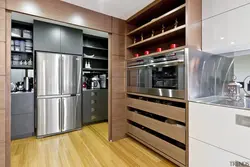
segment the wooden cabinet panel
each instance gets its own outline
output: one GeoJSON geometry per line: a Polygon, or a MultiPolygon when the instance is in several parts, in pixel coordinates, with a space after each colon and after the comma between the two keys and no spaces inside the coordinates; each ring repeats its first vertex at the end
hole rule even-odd
{"type": "Polygon", "coordinates": [[[5,167],[5,151],[8,151],[6,150],[5,149],[5,143],[4,142],[0,142],[0,165],[1,167],[5,167]]]}
{"type": "Polygon", "coordinates": [[[111,16],[106,15],[99,13],[86,9],[73,5],[57,0],[52,0],[54,1],[48,0],[7,0],[6,4],[6,8],[12,11],[14,11],[22,13],[36,16],[53,20],[55,20],[80,26],[89,28],[103,31],[112,33],[111,32],[111,16]]]}
{"type": "Polygon", "coordinates": [[[0,110],[0,142],[5,142],[5,110],[0,110]]]}
{"type": "Polygon", "coordinates": [[[185,122],[185,109],[172,106],[160,104],[155,103],[141,100],[137,99],[129,98],[127,100],[127,104],[130,108],[131,107],[141,110],[155,114],[165,117],[173,119],[178,121],[186,123],[185,122]]]}
{"type": "Polygon", "coordinates": [[[112,17],[112,33],[123,35],[125,35],[126,22],[123,20],[116,18],[112,17]]]}
{"type": "Polygon", "coordinates": [[[125,36],[114,34],[112,34],[112,45],[111,49],[112,55],[121,55],[121,56],[125,54],[125,36]]]}
{"type": "Polygon", "coordinates": [[[127,115],[128,119],[139,124],[157,132],[169,137],[178,141],[185,144],[185,131],[186,131],[185,127],[179,127],[176,125],[172,125],[168,123],[161,122],[157,120],[141,115],[134,112],[128,111],[127,110],[127,115]]]}
{"type": "Polygon", "coordinates": [[[5,26],[6,28],[5,19],[5,9],[1,8],[0,9],[0,41],[6,41],[5,34],[6,36],[5,31],[5,26]]]}
{"type": "Polygon", "coordinates": [[[34,50],[43,51],[55,52],[60,53],[61,51],[61,36],[60,29],[61,29],[59,25],[52,24],[38,21],[34,21],[34,50]]]}
{"type": "Polygon", "coordinates": [[[6,61],[6,57],[5,54],[6,56],[5,42],[0,42],[0,75],[5,75],[6,69],[5,71],[6,64],[5,59],[6,61]]]}
{"type": "Polygon", "coordinates": [[[75,54],[82,55],[83,53],[83,45],[82,34],[82,30],[75,29],[67,27],[61,27],[61,53],[71,54],[75,54]]]}
{"type": "Polygon", "coordinates": [[[186,163],[185,158],[185,151],[163,140],[151,134],[136,127],[131,125],[128,125],[128,132],[133,135],[137,137],[143,141],[150,144],[152,146],[169,156],[172,157],[176,158],[175,159],[183,164],[185,164],[186,163]]]}

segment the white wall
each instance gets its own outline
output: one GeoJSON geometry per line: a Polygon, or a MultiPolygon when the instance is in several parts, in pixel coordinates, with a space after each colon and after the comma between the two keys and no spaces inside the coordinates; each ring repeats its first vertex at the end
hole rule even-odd
{"type": "Polygon", "coordinates": [[[237,81],[242,81],[248,76],[250,76],[250,55],[246,55],[242,56],[238,56],[234,58],[234,73],[237,78],[237,81]]]}

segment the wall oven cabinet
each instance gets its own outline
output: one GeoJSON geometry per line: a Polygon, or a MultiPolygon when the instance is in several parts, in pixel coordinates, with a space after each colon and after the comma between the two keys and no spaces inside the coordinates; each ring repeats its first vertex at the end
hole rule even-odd
{"type": "Polygon", "coordinates": [[[129,61],[127,69],[127,90],[130,92],[140,93],[144,93],[152,95],[170,97],[184,99],[185,97],[185,62],[184,58],[185,53],[183,49],[179,51],[153,57],[147,57],[135,60],[129,61]]]}

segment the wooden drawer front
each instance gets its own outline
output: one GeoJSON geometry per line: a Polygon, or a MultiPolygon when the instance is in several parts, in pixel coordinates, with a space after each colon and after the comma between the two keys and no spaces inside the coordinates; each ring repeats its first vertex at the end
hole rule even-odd
{"type": "Polygon", "coordinates": [[[175,146],[155,136],[134,126],[129,124],[128,127],[128,132],[133,135],[157,149],[181,163],[184,164],[185,164],[185,150],[182,150],[182,149],[175,146]]]}
{"type": "Polygon", "coordinates": [[[159,104],[151,102],[141,100],[130,98],[128,98],[127,101],[127,105],[134,108],[145,111],[155,114],[165,117],[169,118],[185,123],[185,109],[172,106],[161,104],[159,104]]]}
{"type": "Polygon", "coordinates": [[[134,112],[132,112],[128,111],[127,115],[129,120],[130,120],[146,127],[164,135],[176,140],[180,142],[185,144],[185,128],[177,127],[176,125],[172,125],[168,123],[161,122],[157,120],[141,115],[134,112]]]}

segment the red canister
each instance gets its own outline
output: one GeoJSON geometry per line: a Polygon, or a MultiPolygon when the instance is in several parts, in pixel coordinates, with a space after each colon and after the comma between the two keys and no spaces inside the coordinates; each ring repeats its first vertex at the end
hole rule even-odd
{"type": "Polygon", "coordinates": [[[176,44],[171,44],[170,47],[170,49],[174,49],[175,48],[179,46],[176,44]]]}
{"type": "Polygon", "coordinates": [[[139,57],[139,54],[137,53],[133,56],[138,57],[139,57]]]}
{"type": "Polygon", "coordinates": [[[161,52],[162,50],[162,48],[157,48],[157,52],[161,52]]]}
{"type": "Polygon", "coordinates": [[[151,53],[149,51],[145,51],[144,54],[147,55],[151,53]]]}

